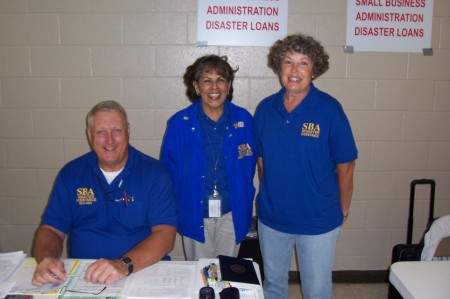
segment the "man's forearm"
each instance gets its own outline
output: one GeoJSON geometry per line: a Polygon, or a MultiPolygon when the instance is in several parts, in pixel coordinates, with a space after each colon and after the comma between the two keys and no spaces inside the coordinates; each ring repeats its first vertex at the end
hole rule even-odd
{"type": "Polygon", "coordinates": [[[175,241],[176,229],[174,226],[164,225],[159,225],[152,228],[152,234],[148,237],[140,242],[133,248],[123,255],[131,259],[132,267],[132,271],[129,264],[130,261],[124,262],[117,259],[110,260],[101,258],[93,263],[87,268],[85,278],[88,281],[92,283],[98,283],[109,284],[125,277],[129,274],[129,271],[136,272],[159,261],[173,249],[175,241]]]}
{"type": "Polygon", "coordinates": [[[64,235],[61,233],[50,227],[45,225],[41,225],[38,229],[36,233],[35,240],[33,247],[33,255],[38,263],[46,257],[51,257],[60,258],[62,254],[63,249],[63,245],[64,235]]]}
{"type": "Polygon", "coordinates": [[[125,255],[130,257],[133,262],[134,267],[134,271],[138,271],[161,260],[165,256],[174,248],[175,242],[176,232],[176,228],[172,226],[164,225],[159,225],[152,233],[151,235],[139,243],[125,255]]]}

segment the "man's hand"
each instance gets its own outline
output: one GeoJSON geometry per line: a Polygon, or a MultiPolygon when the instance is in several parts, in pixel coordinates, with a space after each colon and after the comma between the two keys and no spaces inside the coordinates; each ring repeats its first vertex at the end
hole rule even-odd
{"type": "Polygon", "coordinates": [[[128,274],[128,267],[119,260],[110,260],[101,258],[89,266],[86,272],[85,280],[92,283],[105,284],[110,284],[118,280],[125,278],[128,274]]]}
{"type": "Polygon", "coordinates": [[[41,286],[47,283],[59,283],[67,279],[64,264],[59,257],[60,257],[63,249],[63,242],[65,237],[64,233],[48,225],[42,225],[37,229],[34,245],[33,254],[37,262],[37,266],[32,279],[32,285],[41,286]]]}
{"type": "Polygon", "coordinates": [[[66,274],[64,267],[64,263],[60,259],[51,257],[46,257],[38,264],[32,278],[32,284],[36,286],[41,286],[48,283],[61,283],[67,279],[66,274]]]}

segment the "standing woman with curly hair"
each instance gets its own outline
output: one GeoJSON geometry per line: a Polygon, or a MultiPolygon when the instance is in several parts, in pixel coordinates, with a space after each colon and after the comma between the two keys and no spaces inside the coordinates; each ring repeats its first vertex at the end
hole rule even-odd
{"type": "Polygon", "coordinates": [[[250,113],[244,109],[233,104],[233,81],[236,70],[231,67],[225,56],[207,55],[199,58],[187,68],[183,78],[186,89],[186,95],[193,104],[178,112],[169,119],[161,150],[161,159],[169,169],[175,185],[178,208],[178,231],[182,236],[186,259],[192,261],[201,258],[214,258],[220,255],[237,256],[240,242],[245,238],[251,224],[253,204],[255,189],[253,183],[256,166],[256,158],[253,153],[254,144],[252,134],[253,119],[250,113]]]}
{"type": "Polygon", "coordinates": [[[357,157],[357,150],[349,122],[339,102],[331,96],[315,87],[312,81],[329,69],[328,56],[320,43],[310,36],[298,34],[289,36],[274,43],[268,54],[268,65],[278,77],[282,87],[280,91],[266,98],[259,104],[255,113],[254,124],[255,151],[261,183],[258,200],[259,236],[265,272],[264,289],[264,297],[271,299],[278,298],[283,299],[288,298],[288,276],[294,245],[296,249],[304,299],[318,298],[323,299],[332,298],[332,271],[336,246],[341,226],[348,217],[353,188],[353,174],[357,157]]]}

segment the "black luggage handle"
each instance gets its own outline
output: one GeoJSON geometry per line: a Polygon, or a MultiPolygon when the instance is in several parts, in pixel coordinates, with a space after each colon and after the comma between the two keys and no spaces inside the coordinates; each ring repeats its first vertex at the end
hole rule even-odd
{"type": "Polygon", "coordinates": [[[410,185],[410,199],[409,214],[408,223],[407,240],[407,244],[412,244],[413,221],[414,207],[415,189],[416,185],[431,185],[430,194],[430,205],[429,210],[428,225],[431,223],[434,217],[434,208],[435,188],[436,184],[434,180],[430,179],[418,179],[412,181],[410,185]]]}

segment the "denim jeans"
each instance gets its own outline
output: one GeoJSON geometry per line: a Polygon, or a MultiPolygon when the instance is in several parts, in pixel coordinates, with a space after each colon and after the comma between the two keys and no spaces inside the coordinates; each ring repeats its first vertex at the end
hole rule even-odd
{"type": "Polygon", "coordinates": [[[303,297],[306,299],[318,298],[323,299],[330,299],[333,297],[332,290],[332,271],[335,254],[336,245],[339,235],[340,227],[337,228],[327,233],[318,235],[299,235],[280,232],[269,228],[259,221],[258,226],[259,239],[263,260],[265,277],[263,286],[264,298],[269,299],[284,299],[289,298],[288,293],[288,277],[291,263],[292,251],[295,244],[296,248],[298,263],[300,274],[303,297]]]}

